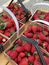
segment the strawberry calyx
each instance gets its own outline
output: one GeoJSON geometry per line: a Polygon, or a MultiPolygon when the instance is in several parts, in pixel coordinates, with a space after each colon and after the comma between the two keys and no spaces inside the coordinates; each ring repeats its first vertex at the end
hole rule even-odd
{"type": "Polygon", "coordinates": [[[41,15],[38,17],[42,20],[44,20],[44,15],[41,15]]]}

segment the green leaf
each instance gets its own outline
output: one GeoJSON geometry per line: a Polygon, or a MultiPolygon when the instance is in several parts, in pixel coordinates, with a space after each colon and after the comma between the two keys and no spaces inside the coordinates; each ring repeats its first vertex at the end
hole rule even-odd
{"type": "Polygon", "coordinates": [[[15,32],[16,31],[11,31],[10,34],[11,37],[15,32]]]}
{"type": "Polygon", "coordinates": [[[4,30],[6,27],[7,23],[5,23],[1,21],[0,22],[0,30],[4,30]]]}
{"type": "Polygon", "coordinates": [[[38,17],[42,20],[44,20],[44,15],[41,15],[38,17]]]}

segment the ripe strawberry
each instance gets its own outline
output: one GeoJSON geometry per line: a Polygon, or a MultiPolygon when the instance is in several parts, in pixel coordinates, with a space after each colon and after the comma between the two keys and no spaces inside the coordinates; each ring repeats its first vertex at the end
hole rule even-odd
{"type": "Polygon", "coordinates": [[[39,13],[35,13],[33,17],[34,20],[39,20],[39,13]]]}
{"type": "Polygon", "coordinates": [[[18,11],[18,15],[21,15],[21,11],[19,9],[18,11]]]}
{"type": "Polygon", "coordinates": [[[12,52],[10,49],[7,53],[9,55],[9,57],[12,52]]]}
{"type": "Polygon", "coordinates": [[[43,48],[47,48],[48,44],[49,43],[45,42],[43,44],[43,48]]]}
{"type": "Polygon", "coordinates": [[[0,30],[0,34],[1,32],[3,35],[4,31],[2,30],[0,30]]]}
{"type": "Polygon", "coordinates": [[[37,52],[36,51],[36,50],[33,44],[31,48],[31,53],[37,52]]]}
{"type": "Polygon", "coordinates": [[[14,61],[17,63],[18,61],[18,59],[16,57],[14,61]]]}
{"type": "Polygon", "coordinates": [[[34,63],[34,56],[29,56],[28,58],[28,62],[33,63],[34,63]]]}
{"type": "Polygon", "coordinates": [[[7,28],[8,28],[12,27],[12,23],[8,22],[10,23],[7,23],[7,28]]]}
{"type": "Polygon", "coordinates": [[[22,61],[18,64],[21,65],[28,65],[28,60],[26,58],[22,59],[22,61]]]}
{"type": "Polygon", "coordinates": [[[24,49],[20,46],[19,45],[16,49],[17,52],[22,52],[24,49]]]}
{"type": "Polygon", "coordinates": [[[27,42],[24,46],[24,50],[28,51],[28,53],[31,49],[31,45],[28,43],[27,42]]]}
{"type": "Polygon", "coordinates": [[[24,34],[26,37],[28,33],[28,31],[25,31],[24,34]]]}
{"type": "Polygon", "coordinates": [[[31,33],[27,33],[26,35],[28,38],[32,38],[33,36],[34,35],[30,32],[31,33]]]}
{"type": "Polygon", "coordinates": [[[22,52],[18,55],[21,57],[25,57],[25,53],[23,52],[22,52]]]}
{"type": "Polygon", "coordinates": [[[39,39],[42,40],[46,40],[46,36],[42,33],[39,33],[39,39]]]}
{"type": "Polygon", "coordinates": [[[49,65],[49,58],[45,56],[44,55],[44,59],[46,63],[46,65],[49,65]]]}
{"type": "Polygon", "coordinates": [[[20,46],[22,46],[23,41],[22,40],[19,40],[15,42],[20,46]]]}
{"type": "Polygon", "coordinates": [[[42,65],[39,61],[35,61],[34,64],[35,65],[42,65]]]}
{"type": "Polygon", "coordinates": [[[49,44],[47,47],[47,51],[49,52],[49,44]]]}
{"type": "Polygon", "coordinates": [[[37,32],[37,26],[32,26],[32,32],[35,33],[37,32]]]}
{"type": "Polygon", "coordinates": [[[14,59],[17,57],[18,53],[16,51],[12,51],[10,55],[11,58],[14,59]]]}
{"type": "Polygon", "coordinates": [[[33,39],[37,39],[38,38],[37,34],[34,34],[33,37],[33,39]]]}
{"type": "Polygon", "coordinates": [[[49,36],[48,37],[47,35],[46,40],[49,44],[49,36]]]}
{"type": "Polygon", "coordinates": [[[49,16],[47,16],[44,20],[49,22],[49,16]]]}
{"type": "Polygon", "coordinates": [[[21,17],[22,20],[25,16],[23,14],[22,13],[20,17],[21,17]]]}
{"type": "Polygon", "coordinates": [[[6,32],[5,30],[4,36],[5,35],[8,37],[10,37],[10,32],[6,32]]]}
{"type": "Polygon", "coordinates": [[[18,56],[17,61],[20,62],[22,60],[20,56],[18,56]]]}
{"type": "Polygon", "coordinates": [[[42,27],[41,26],[37,26],[37,29],[40,33],[42,31],[42,27]]]}
{"type": "Polygon", "coordinates": [[[36,62],[37,61],[39,60],[39,56],[37,54],[35,57],[36,62]]]}
{"type": "Polygon", "coordinates": [[[30,32],[31,32],[31,26],[28,26],[27,31],[30,32]]]}

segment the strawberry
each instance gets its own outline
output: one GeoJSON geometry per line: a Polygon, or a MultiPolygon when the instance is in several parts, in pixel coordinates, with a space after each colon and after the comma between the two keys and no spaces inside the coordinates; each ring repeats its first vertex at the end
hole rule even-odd
{"type": "Polygon", "coordinates": [[[31,32],[31,26],[28,26],[27,29],[28,32],[31,32]]]}
{"type": "Polygon", "coordinates": [[[37,61],[39,60],[39,56],[37,54],[35,57],[36,62],[37,61]]]}
{"type": "Polygon", "coordinates": [[[14,59],[17,57],[18,53],[16,51],[12,51],[10,55],[11,58],[14,59]]]}
{"type": "Polygon", "coordinates": [[[5,35],[8,37],[10,37],[10,32],[6,32],[5,30],[4,36],[5,35]]]}
{"type": "Polygon", "coordinates": [[[46,40],[49,44],[49,36],[48,37],[47,35],[46,40]]]}
{"type": "Polygon", "coordinates": [[[47,48],[48,44],[49,43],[45,42],[43,44],[43,48],[47,48]]]}
{"type": "Polygon", "coordinates": [[[7,23],[7,28],[8,28],[12,27],[12,23],[7,23]]]}
{"type": "Polygon", "coordinates": [[[42,33],[39,33],[39,39],[42,40],[46,40],[46,36],[42,33]]]}
{"type": "Polygon", "coordinates": [[[24,46],[24,50],[28,51],[28,53],[31,49],[31,45],[28,43],[27,42],[24,46]]]}
{"type": "Polygon", "coordinates": [[[22,52],[18,55],[21,57],[25,57],[25,53],[23,52],[22,52]]]}
{"type": "Polygon", "coordinates": [[[21,52],[25,50],[20,46],[19,45],[16,49],[17,52],[21,52]]]}
{"type": "Polygon", "coordinates": [[[47,51],[49,52],[49,44],[47,47],[47,51]]]}
{"type": "Polygon", "coordinates": [[[26,37],[28,33],[28,31],[25,31],[24,34],[26,37]]]}
{"type": "Polygon", "coordinates": [[[9,55],[9,57],[12,52],[10,49],[7,53],[9,55]]]}
{"type": "Polygon", "coordinates": [[[28,38],[32,38],[33,36],[34,35],[30,32],[31,33],[27,33],[26,35],[28,38]]]}
{"type": "Polygon", "coordinates": [[[34,65],[43,65],[38,61],[34,61],[34,65]]]}
{"type": "Polygon", "coordinates": [[[41,26],[37,26],[38,33],[39,32],[41,32],[42,31],[42,27],[41,26]]]}
{"type": "Polygon", "coordinates": [[[38,38],[37,34],[34,34],[33,37],[33,39],[37,39],[38,38]]]}
{"type": "Polygon", "coordinates": [[[48,32],[47,31],[43,31],[43,33],[46,37],[48,34],[48,32]]]}
{"type": "Polygon", "coordinates": [[[29,56],[28,58],[28,62],[33,63],[34,63],[34,56],[29,56]]]}
{"type": "Polygon", "coordinates": [[[37,26],[32,26],[32,32],[35,33],[37,32],[37,26]]]}
{"type": "Polygon", "coordinates": [[[31,48],[31,53],[37,52],[36,51],[36,50],[33,44],[31,48]]]}
{"type": "Polygon", "coordinates": [[[21,17],[22,20],[25,16],[23,14],[22,13],[20,17],[21,17]]]}
{"type": "Polygon", "coordinates": [[[17,59],[18,61],[19,62],[22,60],[20,56],[19,55],[17,59]]]}
{"type": "Polygon", "coordinates": [[[35,13],[33,17],[34,20],[39,20],[39,13],[35,13]]]}
{"type": "Polygon", "coordinates": [[[49,58],[45,56],[44,55],[44,59],[46,63],[46,65],[49,65],[49,58]]]}
{"type": "Polygon", "coordinates": [[[20,46],[22,46],[22,42],[24,42],[22,40],[19,40],[15,42],[20,46]]]}
{"type": "Polygon", "coordinates": [[[14,61],[17,63],[18,61],[18,59],[16,57],[14,61]]]}
{"type": "Polygon", "coordinates": [[[4,31],[2,30],[0,30],[0,34],[1,32],[3,35],[4,31]]]}
{"type": "Polygon", "coordinates": [[[23,58],[21,62],[20,61],[19,65],[28,65],[28,62],[26,58],[23,58]]]}
{"type": "Polygon", "coordinates": [[[47,16],[44,20],[49,22],[49,16],[47,16]]]}

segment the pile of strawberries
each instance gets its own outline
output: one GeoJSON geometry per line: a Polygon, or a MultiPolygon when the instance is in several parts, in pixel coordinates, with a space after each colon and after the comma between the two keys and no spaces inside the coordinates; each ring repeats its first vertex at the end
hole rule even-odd
{"type": "Polygon", "coordinates": [[[26,14],[23,8],[16,4],[17,3],[12,3],[11,5],[7,7],[7,8],[11,10],[18,20],[20,20],[24,18],[25,18],[26,14]]]}
{"type": "Polygon", "coordinates": [[[4,45],[4,43],[8,40],[4,38],[5,37],[0,36],[0,44],[4,45]]]}
{"type": "MultiPolygon", "coordinates": [[[[19,39],[19,41],[18,39],[15,43],[15,46],[11,48],[13,49],[8,50],[7,53],[11,58],[12,59],[19,65],[42,65],[39,57],[35,47],[33,47],[35,46],[30,43],[19,39]]],[[[46,65],[49,65],[49,58],[43,53],[42,52],[45,62],[46,60],[46,65]]]]}
{"type": "MultiPolygon", "coordinates": [[[[15,33],[17,29],[16,28],[15,21],[14,23],[13,19],[5,15],[2,15],[2,20],[0,20],[0,33],[1,33],[7,36],[8,37],[9,37],[15,33]]],[[[19,21],[19,27],[23,26],[22,25],[19,21]]]]}
{"type": "Polygon", "coordinates": [[[37,20],[44,20],[49,22],[49,12],[43,12],[39,10],[34,14],[34,15],[32,19],[37,20]]]}
{"type": "Polygon", "coordinates": [[[49,27],[48,26],[41,23],[37,23],[35,22],[33,23],[29,26],[28,27],[26,31],[24,33],[25,36],[32,39],[37,41],[39,45],[47,51],[49,52],[49,27]]]}

